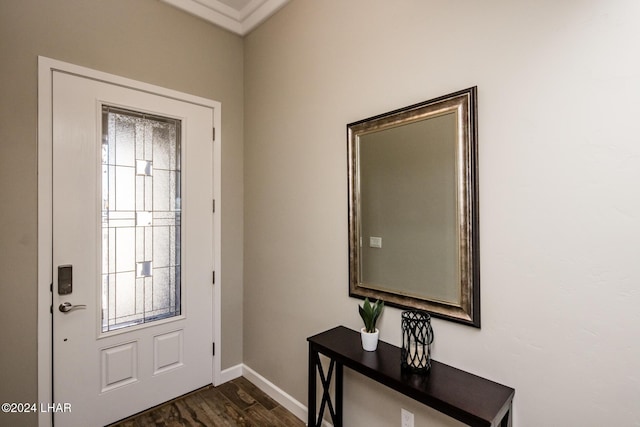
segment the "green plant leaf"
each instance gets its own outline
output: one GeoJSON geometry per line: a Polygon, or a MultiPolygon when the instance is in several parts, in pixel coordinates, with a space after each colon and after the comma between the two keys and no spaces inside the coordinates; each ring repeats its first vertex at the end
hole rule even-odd
{"type": "Polygon", "coordinates": [[[366,332],[374,333],[376,328],[376,323],[381,313],[385,302],[378,300],[372,305],[368,298],[365,298],[363,305],[359,306],[359,313],[364,323],[366,332]]]}
{"type": "Polygon", "coordinates": [[[358,306],[359,310],[359,313],[366,327],[367,319],[366,321],[367,317],[365,310],[360,306],[358,306]]]}

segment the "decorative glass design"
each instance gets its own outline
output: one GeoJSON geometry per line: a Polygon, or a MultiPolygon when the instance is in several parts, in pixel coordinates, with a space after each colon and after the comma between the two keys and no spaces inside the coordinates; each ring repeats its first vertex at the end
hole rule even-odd
{"type": "Polygon", "coordinates": [[[102,114],[103,137],[102,144],[102,332],[105,332],[180,315],[181,311],[181,165],[180,146],[181,124],[179,120],[150,115],[103,105],[102,114]]]}

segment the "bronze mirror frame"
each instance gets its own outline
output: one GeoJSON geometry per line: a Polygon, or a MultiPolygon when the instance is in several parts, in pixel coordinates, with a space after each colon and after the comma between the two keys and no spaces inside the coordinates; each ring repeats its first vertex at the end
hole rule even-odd
{"type": "Polygon", "coordinates": [[[480,328],[480,270],[479,247],[479,222],[477,168],[477,86],[348,124],[347,129],[348,154],[349,236],[349,296],[359,298],[382,299],[387,305],[403,308],[424,310],[437,317],[480,328]],[[457,235],[453,243],[457,249],[457,277],[452,281],[458,281],[455,292],[459,291],[458,303],[440,301],[427,295],[414,295],[389,289],[379,285],[373,286],[362,282],[361,266],[362,216],[360,201],[360,138],[365,135],[441,116],[450,113],[456,113],[455,152],[456,221],[457,235]]]}

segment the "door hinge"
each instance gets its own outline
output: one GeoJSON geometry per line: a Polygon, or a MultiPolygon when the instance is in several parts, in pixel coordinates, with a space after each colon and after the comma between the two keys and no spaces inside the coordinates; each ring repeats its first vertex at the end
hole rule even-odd
{"type": "Polygon", "coordinates": [[[215,284],[215,271],[213,271],[212,274],[212,284],[215,284]]]}
{"type": "Polygon", "coordinates": [[[212,343],[212,355],[215,356],[215,343],[212,343]]]}
{"type": "Polygon", "coordinates": [[[215,199],[213,199],[212,202],[212,209],[215,214],[215,199]]]}
{"type": "Polygon", "coordinates": [[[212,141],[215,141],[216,137],[216,129],[214,126],[212,129],[212,141]]]}
{"type": "Polygon", "coordinates": [[[54,306],[50,305],[50,313],[53,314],[53,307],[54,306]]]}

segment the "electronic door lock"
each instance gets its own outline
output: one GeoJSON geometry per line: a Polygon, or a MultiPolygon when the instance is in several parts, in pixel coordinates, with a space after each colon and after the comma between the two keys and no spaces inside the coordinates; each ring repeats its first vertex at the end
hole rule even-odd
{"type": "Polygon", "coordinates": [[[72,265],[59,265],[58,268],[58,295],[66,295],[71,294],[73,289],[72,282],[72,265]]]}

